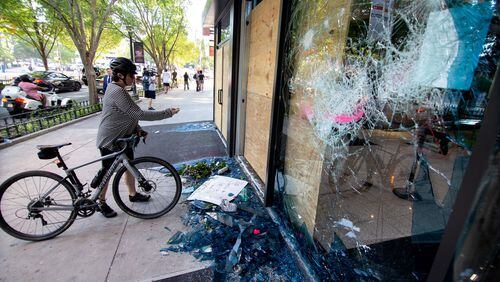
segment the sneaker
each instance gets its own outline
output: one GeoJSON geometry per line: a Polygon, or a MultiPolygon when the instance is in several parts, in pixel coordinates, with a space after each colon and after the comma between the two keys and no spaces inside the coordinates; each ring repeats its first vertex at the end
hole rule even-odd
{"type": "Polygon", "coordinates": [[[152,107],[149,107],[148,110],[156,110],[152,107]]]}
{"type": "Polygon", "coordinates": [[[103,216],[107,218],[111,218],[117,216],[117,214],[110,206],[105,203],[107,202],[100,202],[98,206],[98,211],[100,211],[103,215],[103,216]]]}
{"type": "Polygon", "coordinates": [[[150,197],[150,195],[144,195],[140,193],[136,193],[134,196],[130,196],[129,194],[129,198],[130,202],[145,202],[149,201],[150,197]]]}

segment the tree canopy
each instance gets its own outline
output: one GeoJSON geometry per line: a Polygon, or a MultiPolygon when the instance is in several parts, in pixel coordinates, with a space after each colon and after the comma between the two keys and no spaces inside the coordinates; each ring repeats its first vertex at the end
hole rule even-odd
{"type": "Polygon", "coordinates": [[[103,32],[109,23],[109,19],[114,10],[114,5],[117,0],[91,0],[83,1],[61,0],[41,0],[46,6],[56,13],[58,19],[63,25],[78,51],[85,69],[89,88],[89,101],[96,104],[98,100],[95,78],[95,73],[93,64],[95,59],[103,32]]]}
{"type": "Polygon", "coordinates": [[[143,42],[145,51],[151,56],[159,72],[160,72],[171,63],[171,58],[174,48],[179,41],[186,33],[184,8],[185,0],[127,0],[120,2],[121,6],[117,9],[117,13],[122,29],[129,26],[134,39],[138,41],[143,42]]]}
{"type": "Polygon", "coordinates": [[[0,9],[3,13],[0,13],[0,31],[11,34],[23,41],[35,49],[44,64],[45,69],[48,70],[48,58],[53,49],[55,43],[62,31],[62,26],[55,18],[55,13],[45,7],[37,0],[2,0],[0,3],[0,9]]]}

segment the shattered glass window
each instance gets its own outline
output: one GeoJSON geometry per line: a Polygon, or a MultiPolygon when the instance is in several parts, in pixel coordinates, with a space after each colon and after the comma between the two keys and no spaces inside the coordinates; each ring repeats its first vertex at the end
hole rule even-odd
{"type": "Polygon", "coordinates": [[[288,88],[282,93],[286,102],[281,166],[278,170],[278,198],[284,214],[291,221],[306,249],[313,264],[327,276],[340,279],[362,277],[373,279],[425,279],[449,218],[489,100],[489,91],[497,66],[498,41],[489,26],[496,13],[496,1],[427,0],[423,1],[397,0],[306,0],[293,2],[284,68],[288,88]]]}

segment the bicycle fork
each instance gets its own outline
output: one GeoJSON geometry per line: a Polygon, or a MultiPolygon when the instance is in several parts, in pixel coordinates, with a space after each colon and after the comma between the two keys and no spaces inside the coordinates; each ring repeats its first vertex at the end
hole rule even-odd
{"type": "Polygon", "coordinates": [[[144,189],[144,191],[148,192],[153,188],[144,177],[137,169],[135,166],[131,165],[128,159],[124,159],[123,161],[123,165],[126,167],[127,171],[129,171],[138,182],[140,187],[144,189]]]}

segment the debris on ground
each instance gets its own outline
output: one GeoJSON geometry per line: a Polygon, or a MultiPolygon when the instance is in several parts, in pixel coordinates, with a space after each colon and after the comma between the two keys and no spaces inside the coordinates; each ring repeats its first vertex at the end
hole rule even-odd
{"type": "Polygon", "coordinates": [[[217,171],[217,174],[220,175],[224,174],[225,173],[229,170],[229,167],[226,166],[222,168],[217,171]]]}
{"type": "Polygon", "coordinates": [[[232,203],[227,199],[223,199],[220,205],[221,210],[225,212],[236,212],[237,210],[237,205],[233,203],[232,203]]]}
{"type": "Polygon", "coordinates": [[[189,196],[187,200],[200,200],[218,205],[220,206],[223,200],[232,201],[241,191],[248,183],[247,181],[223,176],[217,176],[219,175],[213,177],[206,181],[200,186],[189,196]]]}
{"type": "MultiPolygon", "coordinates": [[[[228,280],[259,281],[300,281],[304,280],[293,258],[286,247],[279,233],[279,228],[271,219],[250,186],[246,185],[238,192],[233,194],[224,202],[223,207],[216,204],[198,200],[184,202],[188,207],[188,212],[183,217],[183,223],[191,228],[188,232],[177,232],[167,241],[168,246],[160,250],[161,255],[170,252],[188,252],[201,261],[213,261],[214,276],[228,280]]],[[[227,176],[237,180],[246,179],[239,166],[234,159],[226,158],[214,158],[207,160],[201,160],[202,166],[195,163],[184,166],[215,168],[208,172],[204,172],[205,178],[183,176],[188,178],[188,187],[194,189],[193,195],[210,176],[217,178],[218,167],[214,163],[225,164],[221,167],[228,167],[227,176]]]]}

